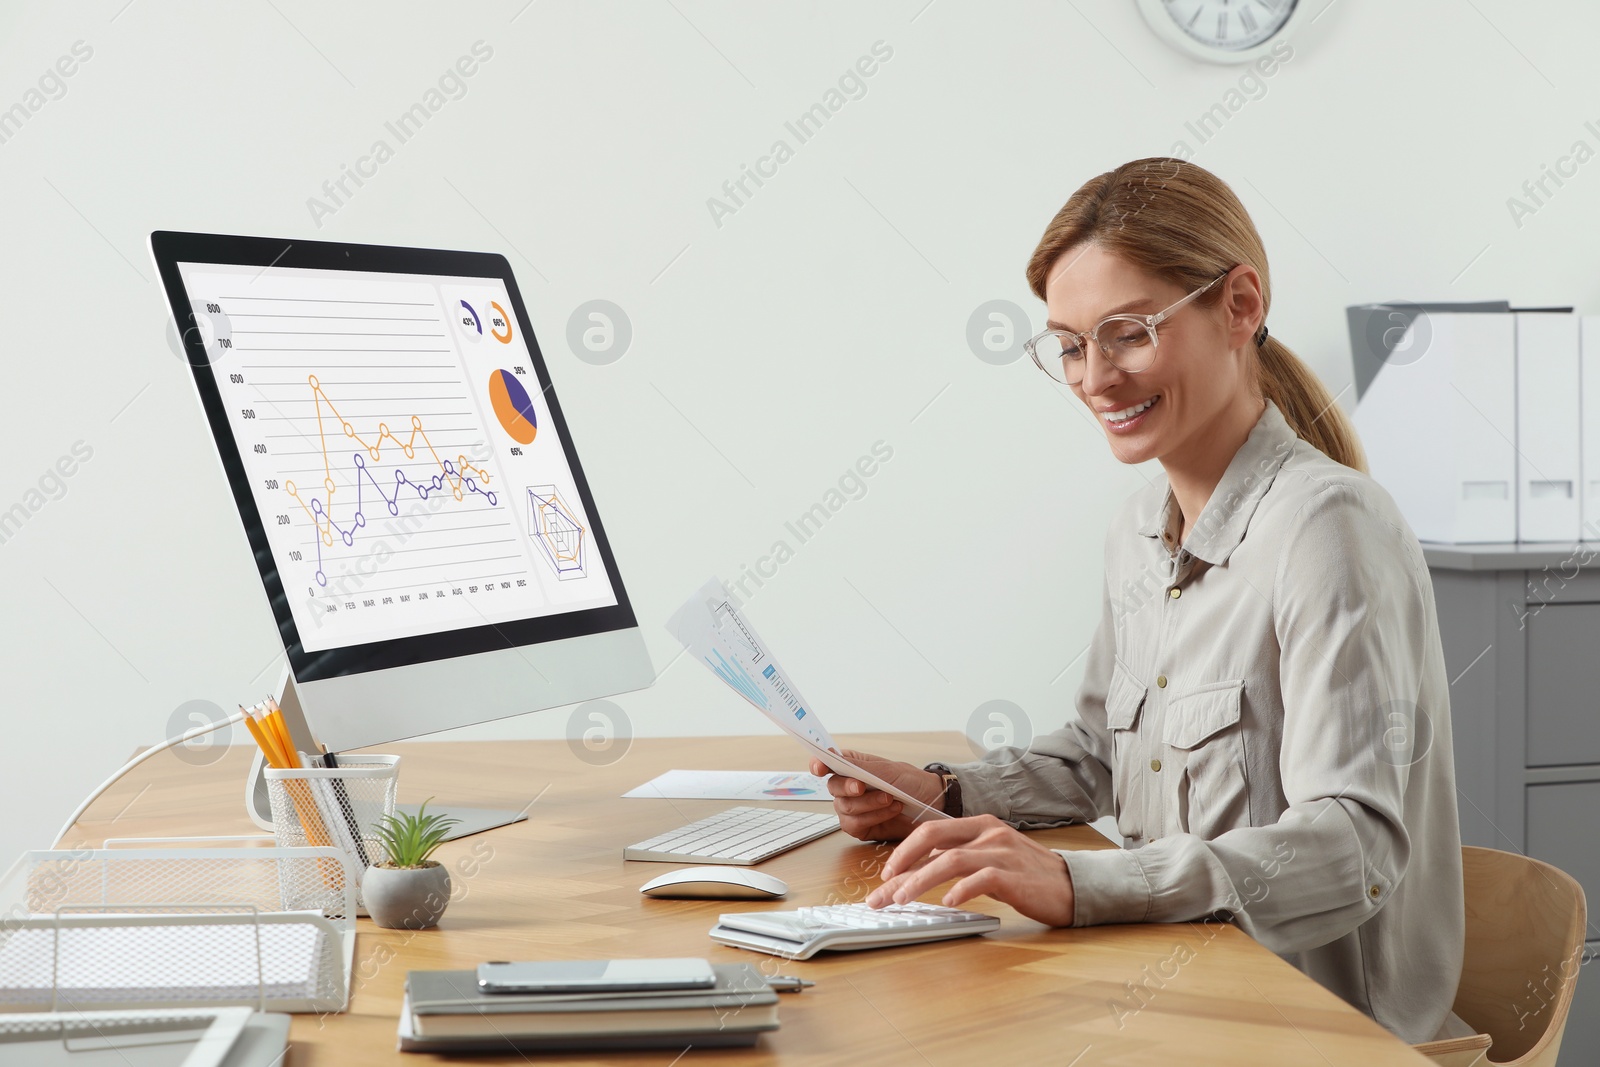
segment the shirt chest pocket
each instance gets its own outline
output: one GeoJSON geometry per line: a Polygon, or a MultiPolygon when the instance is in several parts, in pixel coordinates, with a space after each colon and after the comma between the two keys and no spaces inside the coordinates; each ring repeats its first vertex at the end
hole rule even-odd
{"type": "Polygon", "coordinates": [[[1231,829],[1251,825],[1250,799],[1241,716],[1243,679],[1235,679],[1205,684],[1174,694],[1167,704],[1162,736],[1182,777],[1177,793],[1177,814],[1180,829],[1209,840],[1231,829]]]}
{"type": "Polygon", "coordinates": [[[1138,731],[1138,723],[1148,690],[1118,658],[1115,662],[1106,700],[1106,715],[1111,744],[1111,768],[1113,779],[1114,812],[1120,833],[1126,838],[1140,840],[1144,834],[1145,783],[1141,768],[1145,761],[1138,731]]]}

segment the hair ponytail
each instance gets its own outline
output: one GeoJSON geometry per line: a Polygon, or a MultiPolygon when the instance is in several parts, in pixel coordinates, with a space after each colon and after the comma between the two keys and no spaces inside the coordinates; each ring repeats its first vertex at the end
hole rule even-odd
{"type": "MultiPolygon", "coordinates": [[[[1270,310],[1271,284],[1265,249],[1248,213],[1229,186],[1206,169],[1176,158],[1154,157],[1130,162],[1085,182],[1050,222],[1026,269],[1031,290],[1042,300],[1052,268],[1064,252],[1091,240],[1153,275],[1191,291],[1240,262],[1253,265],[1261,277],[1263,308],[1270,310]]],[[[1354,428],[1313,370],[1270,333],[1256,349],[1256,384],[1264,398],[1272,400],[1297,435],[1339,463],[1366,472],[1365,458],[1354,428]]],[[[1196,299],[1199,304],[1214,308],[1223,294],[1218,288],[1196,299]]]]}
{"type": "Polygon", "coordinates": [[[1257,349],[1258,359],[1257,381],[1262,397],[1272,400],[1297,435],[1337,462],[1363,472],[1367,471],[1363,450],[1351,424],[1323,383],[1307,365],[1285,345],[1270,335],[1257,349]]]}

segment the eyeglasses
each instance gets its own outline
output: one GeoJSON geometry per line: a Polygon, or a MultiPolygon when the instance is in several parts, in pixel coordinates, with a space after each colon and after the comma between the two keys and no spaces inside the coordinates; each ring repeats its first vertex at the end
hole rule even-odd
{"type": "Polygon", "coordinates": [[[1119,370],[1130,374],[1142,372],[1150,367],[1155,359],[1159,342],[1155,328],[1229,274],[1224,272],[1160,312],[1150,315],[1113,315],[1102,321],[1091,331],[1080,333],[1051,328],[1043,331],[1024,343],[1024,347],[1038,367],[1057,381],[1069,385],[1081,384],[1087,364],[1086,342],[1092,338],[1108,362],[1119,370]]]}

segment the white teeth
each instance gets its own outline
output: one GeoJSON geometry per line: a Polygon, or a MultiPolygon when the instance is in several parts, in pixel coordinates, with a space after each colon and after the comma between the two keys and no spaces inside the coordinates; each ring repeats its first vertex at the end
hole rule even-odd
{"type": "Polygon", "coordinates": [[[1142,412],[1150,407],[1157,398],[1153,397],[1139,405],[1112,412],[1106,412],[1103,416],[1106,421],[1114,423],[1124,421],[1142,412]]]}

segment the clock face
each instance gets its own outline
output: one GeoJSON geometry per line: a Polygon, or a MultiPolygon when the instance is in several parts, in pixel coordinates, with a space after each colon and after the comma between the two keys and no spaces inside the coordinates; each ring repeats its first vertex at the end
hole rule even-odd
{"type": "Polygon", "coordinates": [[[1252,48],[1268,40],[1282,28],[1294,10],[1297,0],[1163,0],[1166,12],[1181,31],[1196,42],[1209,47],[1230,51],[1238,51],[1252,48]]]}

